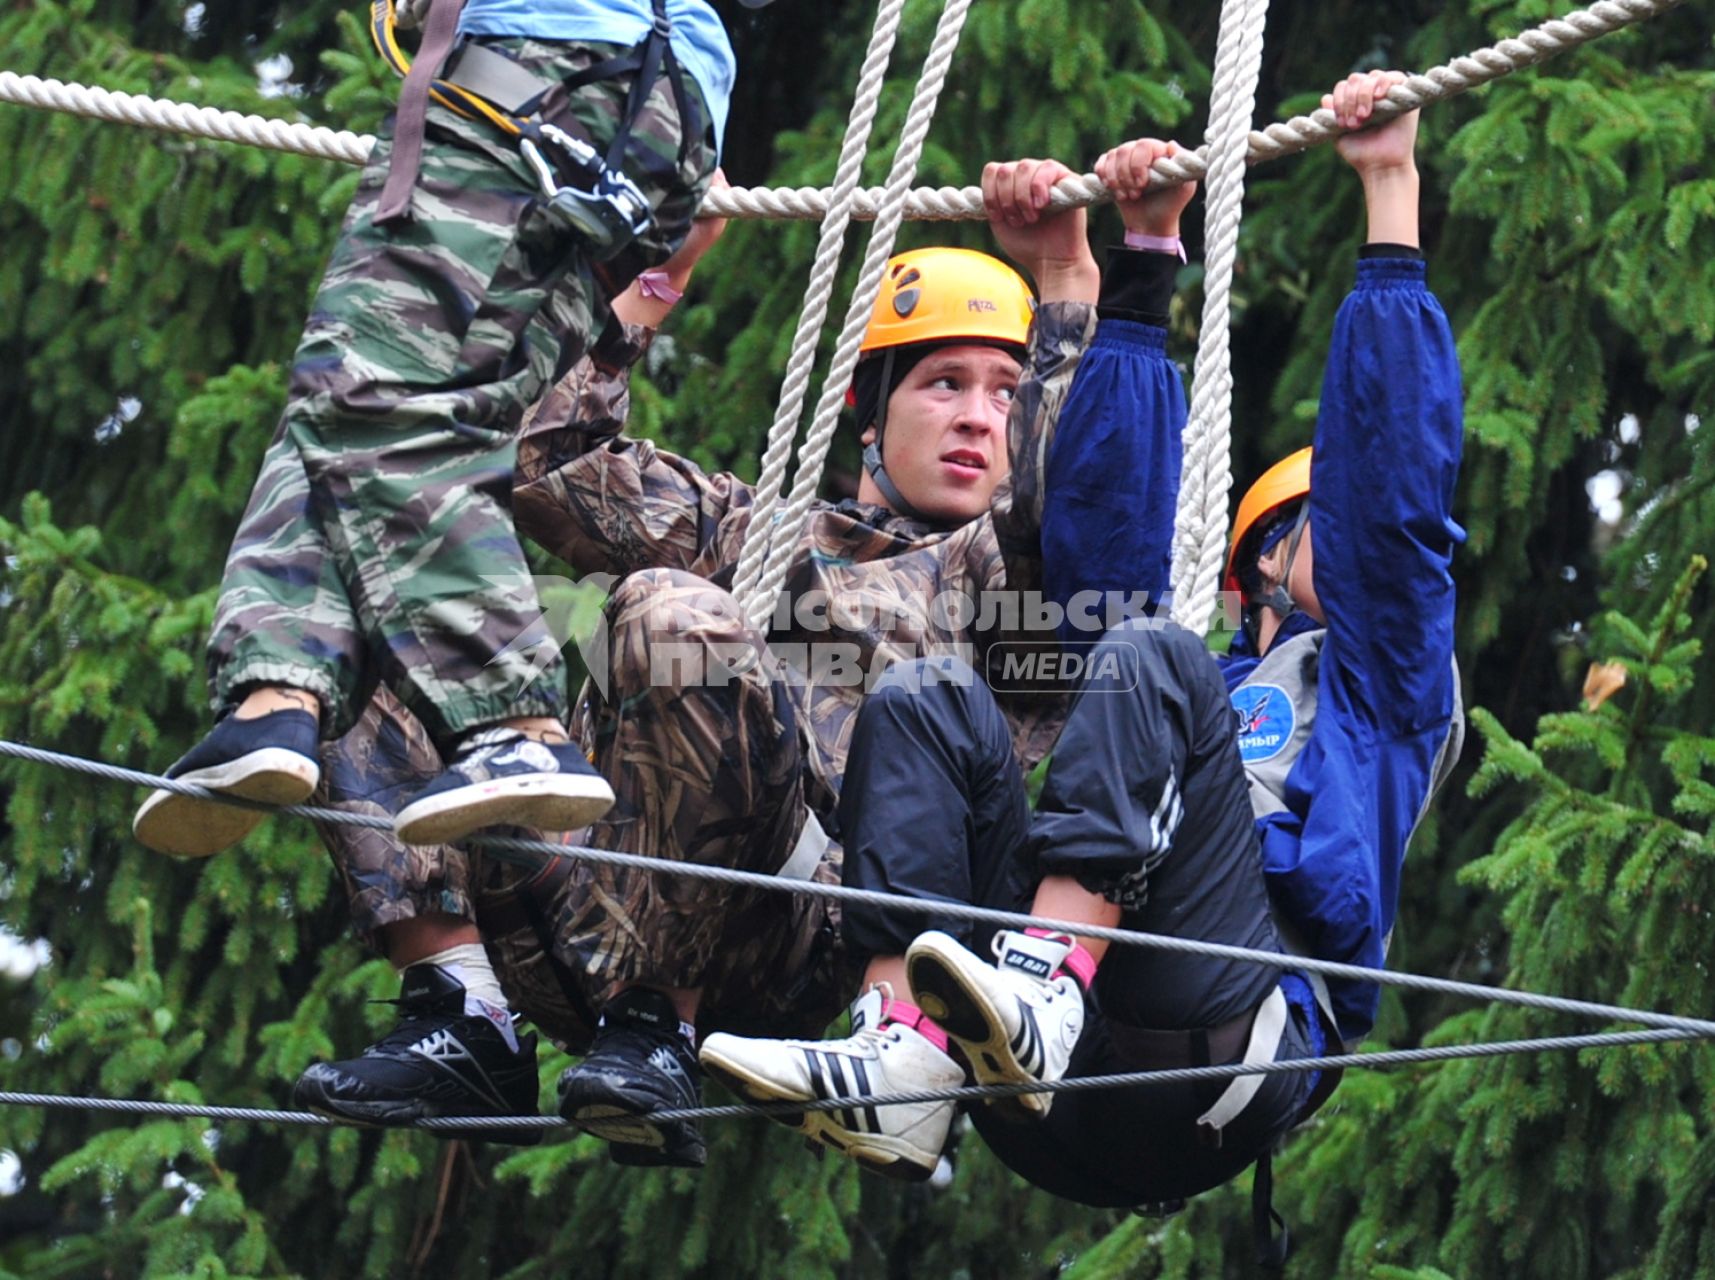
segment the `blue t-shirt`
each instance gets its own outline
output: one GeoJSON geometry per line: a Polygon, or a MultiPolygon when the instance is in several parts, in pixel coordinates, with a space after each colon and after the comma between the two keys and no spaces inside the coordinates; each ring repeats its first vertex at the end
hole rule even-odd
{"type": "MultiPolygon", "coordinates": [[[[528,38],[573,42],[606,42],[630,46],[641,42],[653,24],[651,0],[467,0],[460,22],[461,34],[528,38]]],[[[672,25],[671,46],[684,71],[696,81],[710,109],[718,151],[724,132],[736,71],[736,61],[721,20],[705,0],[666,0],[666,12],[672,25]]]]}

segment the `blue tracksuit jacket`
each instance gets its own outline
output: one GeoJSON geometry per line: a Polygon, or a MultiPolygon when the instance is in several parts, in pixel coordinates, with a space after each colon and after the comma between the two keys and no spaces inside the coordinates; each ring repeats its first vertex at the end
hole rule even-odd
{"type": "MultiPolygon", "coordinates": [[[[1379,968],[1393,926],[1406,843],[1455,754],[1462,724],[1453,661],[1454,591],[1449,569],[1453,548],[1465,536],[1450,514],[1462,445],[1462,398],[1455,344],[1443,311],[1426,286],[1424,262],[1410,257],[1366,257],[1335,323],[1315,436],[1311,500],[1315,586],[1327,619],[1325,629],[1295,616],[1275,643],[1273,667],[1292,666],[1288,679],[1275,683],[1244,648],[1220,660],[1247,732],[1241,735],[1268,884],[1279,921],[1307,954],[1379,968]]],[[[1166,584],[1186,405],[1178,371],[1166,358],[1161,329],[1104,316],[1062,413],[1048,469],[1042,530],[1046,587],[1061,603],[1086,590],[1162,592],[1166,584]]],[[[1374,984],[1334,981],[1328,988],[1341,1038],[1357,1042],[1372,1028],[1380,991],[1374,984]]]]}

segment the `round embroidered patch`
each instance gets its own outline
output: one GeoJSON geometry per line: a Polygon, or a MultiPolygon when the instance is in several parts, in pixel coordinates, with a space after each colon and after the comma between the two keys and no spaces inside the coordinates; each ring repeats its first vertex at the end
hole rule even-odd
{"type": "Polygon", "coordinates": [[[1235,689],[1231,695],[1237,721],[1238,742],[1242,760],[1248,764],[1269,760],[1281,752],[1291,739],[1296,723],[1295,707],[1282,687],[1270,684],[1248,684],[1235,689]]]}

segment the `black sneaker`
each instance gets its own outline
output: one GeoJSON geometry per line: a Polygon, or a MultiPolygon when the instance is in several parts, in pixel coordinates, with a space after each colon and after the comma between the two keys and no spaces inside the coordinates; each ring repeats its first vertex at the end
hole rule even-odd
{"type": "Polygon", "coordinates": [[[576,1127],[612,1143],[611,1155],[618,1164],[699,1168],[706,1162],[706,1147],[694,1120],[651,1121],[650,1114],[657,1111],[699,1106],[701,1101],[700,1072],[693,1049],[679,1030],[679,1019],[669,1000],[659,992],[640,987],[627,990],[608,1004],[589,1053],[580,1064],[564,1072],[559,1082],[559,1112],[576,1127]]]}
{"type": "MultiPolygon", "coordinates": [[[[299,1079],[292,1094],[296,1105],[336,1118],[374,1126],[405,1126],[423,1118],[447,1116],[512,1116],[537,1114],[538,1078],[535,1035],[523,1035],[514,1051],[499,1028],[487,1017],[465,1013],[465,986],[439,965],[419,964],[407,968],[398,1004],[402,1018],[397,1028],[353,1060],[312,1064],[299,1079]]],[[[534,1146],[544,1135],[540,1128],[499,1128],[491,1130],[435,1130],[438,1137],[534,1146]]]]}
{"type": "MultiPolygon", "coordinates": [[[[247,720],[227,715],[198,745],[168,769],[166,777],[267,804],[301,804],[311,797],[320,779],[317,720],[309,711],[285,709],[247,720]]],[[[138,809],[133,822],[134,837],[151,849],[178,857],[207,857],[239,841],[269,815],[263,812],[155,789],[138,809]]]]}
{"type": "Polygon", "coordinates": [[[532,740],[515,729],[491,729],[465,737],[447,769],[424,788],[395,818],[395,833],[407,844],[429,845],[453,842],[476,830],[494,825],[515,825],[552,833],[574,830],[591,824],[609,809],[615,797],[608,783],[590,764],[576,743],[549,745],[532,740]]]}

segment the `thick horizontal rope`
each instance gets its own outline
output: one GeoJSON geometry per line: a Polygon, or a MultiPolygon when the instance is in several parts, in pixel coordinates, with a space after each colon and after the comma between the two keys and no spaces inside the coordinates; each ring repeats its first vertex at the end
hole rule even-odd
{"type": "MultiPolygon", "coordinates": [[[[1631,1021],[1646,1026],[1692,1032],[1700,1036],[1715,1034],[1715,1022],[1663,1013],[1293,955],[928,899],[923,899],[745,871],[531,839],[487,835],[463,842],[509,861],[537,868],[544,857],[558,857],[839,902],[854,902],[900,913],[997,924],[1015,929],[1036,927],[1161,951],[1228,959],[1274,969],[1294,969],[1333,977],[1611,1021],[1631,1021]]],[[[269,806],[235,799],[168,778],[0,739],[0,755],[111,780],[324,823],[391,831],[394,824],[386,818],[312,806],[269,806]]]]}
{"type": "MultiPolygon", "coordinates": [[[[0,71],[0,102],[65,112],[81,116],[358,164],[363,163],[375,139],[370,136],[119,92],[0,71]]],[[[1376,120],[1452,97],[1678,7],[1685,0],[1599,0],[1593,4],[1409,78],[1378,104],[1376,120]]],[[[709,194],[700,211],[701,216],[817,221],[827,213],[829,192],[818,188],[734,188],[709,194]]],[[[1281,158],[1332,140],[1342,132],[1329,110],[1278,122],[1250,135],[1249,163],[1281,158]]],[[[917,188],[907,202],[905,217],[915,220],[971,220],[985,217],[979,187],[917,188]]],[[[1106,201],[1106,189],[1093,174],[1063,180],[1054,193],[1055,208],[1106,201]]],[[[1201,180],[1206,169],[1200,151],[1159,160],[1151,172],[1163,182],[1201,180]]],[[[874,219],[880,204],[881,189],[856,192],[852,210],[853,219],[874,219]]]]}
{"type": "Polygon", "coordinates": [[[52,110],[103,121],[119,123],[360,165],[365,162],[377,139],[369,135],[208,107],[4,71],[0,71],[0,102],[52,110]]]}
{"type": "MultiPolygon", "coordinates": [[[[962,1086],[944,1089],[783,1102],[675,1108],[650,1113],[650,1119],[659,1122],[786,1116],[808,1112],[825,1112],[866,1105],[879,1107],[949,1101],[984,1101],[1034,1094],[1058,1094],[1265,1075],[1296,1074],[1331,1070],[1372,1069],[1517,1055],[1693,1041],[1709,1038],[1705,1034],[1668,1028],[1324,1056],[1262,1063],[1236,1063],[1014,1084],[962,1086]]],[[[0,1091],[0,1105],[36,1108],[315,1127],[367,1127],[314,1112],[109,1098],[99,1096],[0,1091]]],[[[453,1116],[426,1118],[399,1127],[455,1134],[475,1130],[569,1128],[569,1122],[557,1116],[453,1116]]]]}

